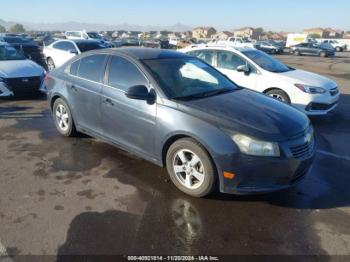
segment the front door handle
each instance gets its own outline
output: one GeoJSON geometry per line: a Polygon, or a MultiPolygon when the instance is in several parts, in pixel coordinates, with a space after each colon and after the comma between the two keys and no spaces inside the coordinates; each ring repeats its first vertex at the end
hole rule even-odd
{"type": "Polygon", "coordinates": [[[104,103],[111,106],[114,106],[114,104],[111,99],[107,98],[105,100],[104,98],[104,103]]]}

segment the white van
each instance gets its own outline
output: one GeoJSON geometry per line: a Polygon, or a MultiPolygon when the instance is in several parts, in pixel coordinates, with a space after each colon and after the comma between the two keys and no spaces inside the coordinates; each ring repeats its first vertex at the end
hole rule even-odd
{"type": "Polygon", "coordinates": [[[287,38],[286,47],[288,48],[295,45],[302,43],[306,43],[310,41],[309,40],[308,34],[288,34],[287,38]]]}

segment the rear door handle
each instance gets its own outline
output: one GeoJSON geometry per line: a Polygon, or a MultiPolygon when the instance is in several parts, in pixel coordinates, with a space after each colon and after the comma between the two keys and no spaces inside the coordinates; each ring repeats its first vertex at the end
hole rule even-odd
{"type": "Polygon", "coordinates": [[[76,86],[74,85],[69,85],[69,86],[73,91],[77,92],[78,90],[76,86]]]}
{"type": "Polygon", "coordinates": [[[104,103],[111,106],[114,106],[114,104],[111,99],[107,98],[105,100],[104,98],[104,103]]]}

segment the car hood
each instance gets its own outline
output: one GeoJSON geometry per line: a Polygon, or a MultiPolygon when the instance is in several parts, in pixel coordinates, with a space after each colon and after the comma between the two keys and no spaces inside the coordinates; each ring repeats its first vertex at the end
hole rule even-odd
{"type": "Polygon", "coordinates": [[[0,77],[12,78],[21,77],[40,76],[44,74],[44,69],[40,66],[30,60],[16,60],[12,61],[0,61],[0,77]]]}
{"type": "Polygon", "coordinates": [[[243,88],[236,91],[206,98],[188,101],[178,101],[178,106],[180,110],[199,118],[210,122],[214,125],[230,132],[239,132],[262,140],[275,141],[282,141],[299,134],[305,130],[310,124],[308,117],[290,106],[275,100],[265,95],[243,88]]]}
{"type": "Polygon", "coordinates": [[[302,70],[293,70],[291,71],[286,72],[282,73],[279,73],[279,75],[285,77],[289,83],[298,84],[302,84],[314,86],[321,87],[325,88],[329,90],[334,88],[337,87],[337,83],[323,76],[313,73],[302,70]]]}

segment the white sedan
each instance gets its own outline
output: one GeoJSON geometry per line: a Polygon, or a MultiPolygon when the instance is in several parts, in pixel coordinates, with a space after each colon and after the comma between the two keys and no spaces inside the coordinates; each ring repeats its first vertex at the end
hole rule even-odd
{"type": "Polygon", "coordinates": [[[55,68],[60,66],[75,56],[84,52],[96,49],[107,48],[104,44],[99,41],[91,40],[81,40],[75,39],[77,40],[59,40],[54,42],[49,45],[44,47],[43,52],[45,56],[48,67],[50,71],[55,68]]]}
{"type": "Polygon", "coordinates": [[[325,115],[336,107],[339,99],[340,94],[336,83],[328,78],[309,72],[289,67],[276,59],[258,50],[249,48],[237,48],[218,46],[191,46],[191,47],[179,50],[180,51],[197,57],[212,65],[227,76],[238,85],[264,93],[279,100],[292,105],[308,115],[325,115]]]}
{"type": "Polygon", "coordinates": [[[39,93],[39,89],[42,82],[45,76],[45,70],[40,66],[34,62],[28,59],[21,54],[17,52],[15,48],[5,43],[0,43],[0,97],[5,97],[12,96],[17,93],[24,93],[35,92],[39,93]]]}

